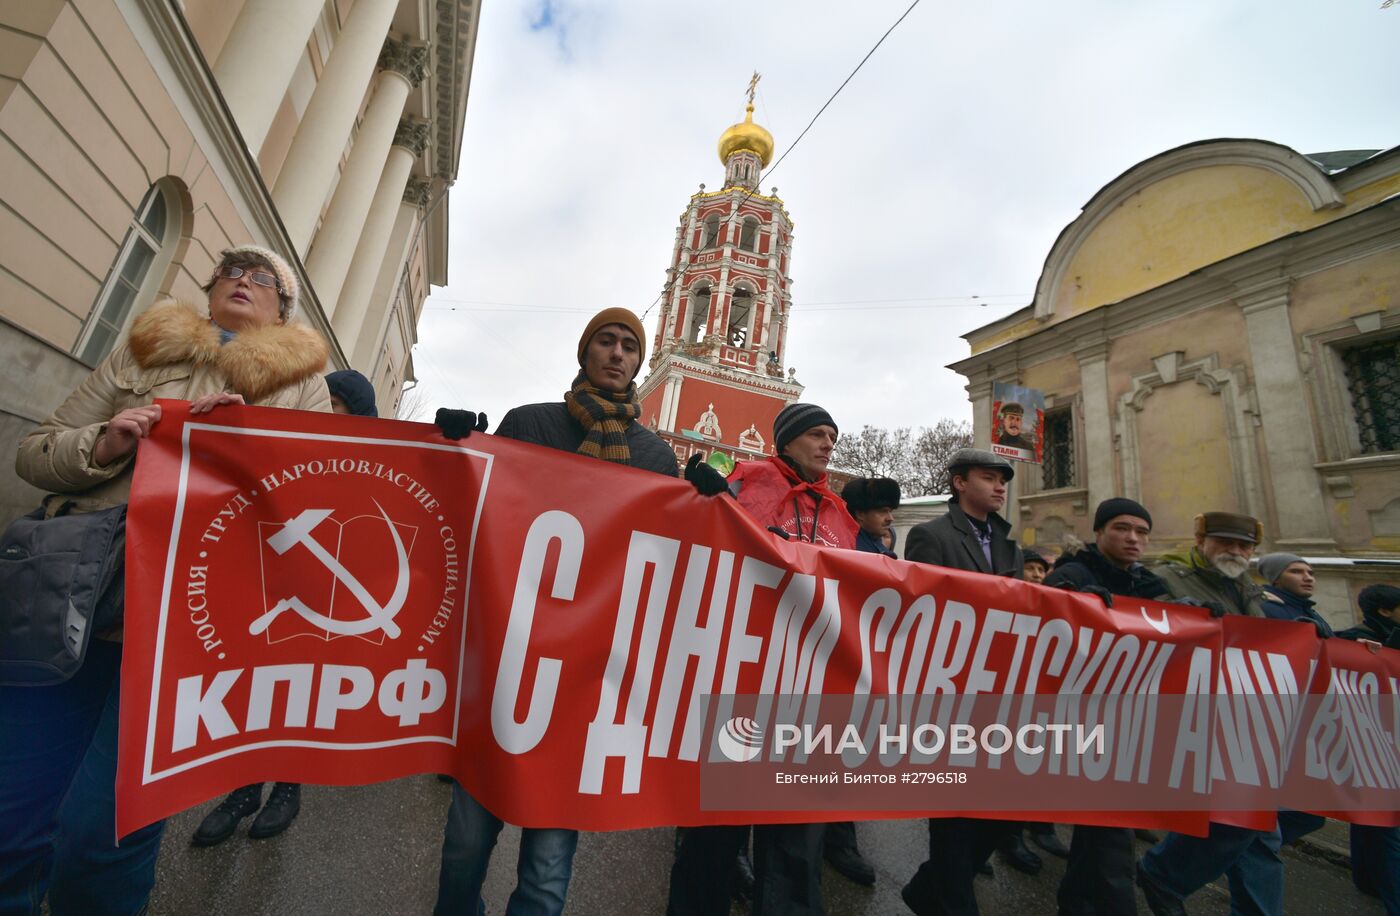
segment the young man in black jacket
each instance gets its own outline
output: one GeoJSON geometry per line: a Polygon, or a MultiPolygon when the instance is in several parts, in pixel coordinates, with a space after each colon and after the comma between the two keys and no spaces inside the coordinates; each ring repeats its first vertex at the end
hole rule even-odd
{"type": "MultiPolygon", "coordinates": [[[[1097,595],[1111,608],[1114,595],[1170,601],[1166,584],[1139,562],[1150,538],[1152,519],[1146,508],[1132,500],[1119,497],[1103,501],[1097,508],[1094,519],[1095,543],[1059,558],[1044,585],[1097,595]]],[[[1057,893],[1060,914],[1103,914],[1107,916],[1129,916],[1136,913],[1134,831],[1130,828],[1079,825],[1074,828],[1067,867],[1057,893]]]]}
{"type": "MultiPolygon", "coordinates": [[[[636,419],[641,415],[634,379],[645,357],[645,333],[639,319],[627,309],[611,308],[594,315],[584,330],[578,345],[579,372],[563,401],[522,406],[509,410],[495,434],[671,476],[679,476],[674,451],[636,419]]],[[[491,855],[503,822],[454,782],[453,798],[445,830],[436,914],[475,914],[482,910],[480,894],[491,855]]],[[[521,835],[517,884],[506,910],[554,916],[563,910],[578,836],[577,831],[559,828],[525,828],[521,835]]],[[[470,411],[439,410],[435,421],[447,438],[458,439],[486,428],[486,417],[470,411]]]]}
{"type": "MultiPolygon", "coordinates": [[[[1400,828],[1352,824],[1349,828],[1352,876],[1355,886],[1364,893],[1381,898],[1388,914],[1400,912],[1400,828]]],[[[1387,648],[1400,649],[1400,588],[1386,584],[1375,584],[1363,588],[1358,596],[1358,603],[1363,613],[1363,624],[1337,632],[1339,638],[1375,643],[1387,648]]]]}
{"type": "MultiPolygon", "coordinates": [[[[965,447],[954,452],[949,463],[951,497],[946,515],[911,528],[904,554],[906,560],[983,573],[1018,578],[1024,573],[1021,548],[1008,537],[1011,525],[996,513],[1002,506],[1015,471],[1009,461],[985,450],[965,447]]],[[[920,916],[975,916],[978,912],[973,881],[993,850],[1020,833],[1021,825],[1014,822],[965,818],[929,819],[929,856],[901,892],[905,903],[920,916]]]]}

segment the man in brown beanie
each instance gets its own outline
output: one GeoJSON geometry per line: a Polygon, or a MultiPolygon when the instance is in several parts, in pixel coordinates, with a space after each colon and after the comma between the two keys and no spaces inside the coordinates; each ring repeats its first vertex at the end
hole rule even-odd
{"type": "MultiPolygon", "coordinates": [[[[645,335],[638,317],[622,307],[600,311],[587,324],[578,343],[578,361],[580,369],[563,401],[526,405],[509,410],[494,434],[676,477],[678,469],[673,450],[636,420],[641,413],[634,380],[645,357],[645,335]]],[[[436,914],[476,914],[482,910],[480,896],[490,857],[503,822],[456,783],[445,830],[436,914]]],[[[525,828],[521,834],[517,884],[506,911],[557,915],[563,910],[577,842],[577,831],[559,828],[525,828]]],[[[459,439],[486,428],[486,417],[471,411],[440,409],[434,421],[448,439],[459,439]]]]}

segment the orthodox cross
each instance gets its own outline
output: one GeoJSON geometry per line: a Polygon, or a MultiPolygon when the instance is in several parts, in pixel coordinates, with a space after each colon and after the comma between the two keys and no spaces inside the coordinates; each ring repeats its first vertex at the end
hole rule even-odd
{"type": "Polygon", "coordinates": [[[759,72],[754,71],[748,85],[747,93],[749,105],[753,105],[757,85],[762,76],[759,72]]]}

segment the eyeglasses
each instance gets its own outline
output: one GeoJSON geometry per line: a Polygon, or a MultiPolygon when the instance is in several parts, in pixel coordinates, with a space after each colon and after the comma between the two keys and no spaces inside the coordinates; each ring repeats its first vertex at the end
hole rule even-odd
{"type": "Polygon", "coordinates": [[[251,270],[247,268],[231,265],[225,265],[218,269],[217,276],[221,278],[232,279],[237,279],[246,273],[252,282],[261,286],[274,289],[281,293],[281,288],[275,275],[265,271],[251,270]]]}

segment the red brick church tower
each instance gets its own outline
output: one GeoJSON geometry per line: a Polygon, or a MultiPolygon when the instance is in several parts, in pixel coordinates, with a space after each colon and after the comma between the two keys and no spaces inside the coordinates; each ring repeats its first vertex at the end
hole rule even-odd
{"type": "Polygon", "coordinates": [[[643,421],[673,447],[682,464],[694,453],[724,452],[739,461],[772,455],[771,424],[783,405],[798,400],[804,388],[785,365],[792,283],[790,276],[792,222],[775,187],[769,196],[758,192],[760,172],[772,159],[774,144],[769,132],[752,121],[757,73],[750,84],[745,119],[722,133],[718,150],[726,171],[722,190],[707,193],[703,183],[680,218],[648,374],[639,389],[643,421]]]}

